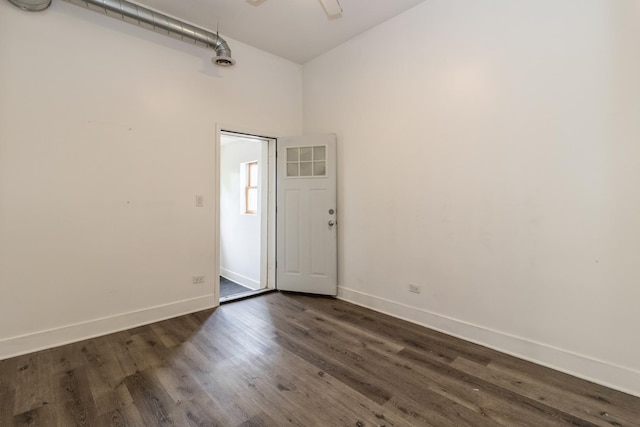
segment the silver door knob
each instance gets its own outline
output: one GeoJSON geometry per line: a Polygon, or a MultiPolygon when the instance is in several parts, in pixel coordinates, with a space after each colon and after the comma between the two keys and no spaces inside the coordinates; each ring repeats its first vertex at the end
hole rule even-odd
{"type": "Polygon", "coordinates": [[[329,220],[328,223],[329,226],[331,227],[335,225],[335,222],[333,220],[329,220]]]}

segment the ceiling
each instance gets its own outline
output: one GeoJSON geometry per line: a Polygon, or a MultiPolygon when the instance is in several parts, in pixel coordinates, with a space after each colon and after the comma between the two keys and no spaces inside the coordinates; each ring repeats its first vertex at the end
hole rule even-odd
{"type": "Polygon", "coordinates": [[[265,0],[262,4],[255,6],[244,0],[135,0],[139,4],[201,27],[215,32],[218,22],[221,35],[244,43],[301,64],[337,46],[359,34],[401,13],[422,2],[424,0],[339,0],[343,10],[342,17],[329,19],[319,0],[265,0]]]}

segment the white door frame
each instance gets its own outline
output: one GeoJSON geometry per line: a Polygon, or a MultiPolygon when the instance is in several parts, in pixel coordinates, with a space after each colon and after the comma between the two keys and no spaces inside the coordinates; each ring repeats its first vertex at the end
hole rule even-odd
{"type": "Polygon", "coordinates": [[[261,282],[266,281],[266,289],[275,289],[276,281],[276,201],[276,144],[277,138],[272,136],[265,136],[273,133],[258,131],[254,129],[248,129],[235,126],[227,126],[216,122],[215,151],[214,201],[214,276],[213,280],[214,292],[214,306],[219,306],[220,297],[219,293],[220,285],[220,210],[221,206],[220,193],[221,178],[220,173],[221,134],[223,131],[268,140],[268,186],[266,203],[267,207],[265,214],[261,219],[261,233],[264,238],[266,232],[266,239],[261,239],[261,282]]]}

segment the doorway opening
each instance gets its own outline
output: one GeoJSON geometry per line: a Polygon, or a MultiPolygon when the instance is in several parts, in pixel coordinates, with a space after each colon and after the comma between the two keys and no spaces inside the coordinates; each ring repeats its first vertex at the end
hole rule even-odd
{"type": "Polygon", "coordinates": [[[271,200],[271,189],[275,185],[271,175],[275,177],[274,162],[271,151],[275,157],[275,140],[257,136],[220,130],[219,171],[219,284],[219,303],[232,301],[268,291],[275,288],[275,273],[270,274],[272,259],[275,255],[270,248],[272,222],[275,230],[275,205],[271,200]]]}

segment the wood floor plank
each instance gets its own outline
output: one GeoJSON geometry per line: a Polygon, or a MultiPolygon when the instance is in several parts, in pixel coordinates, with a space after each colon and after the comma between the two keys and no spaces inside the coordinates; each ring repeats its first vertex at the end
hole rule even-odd
{"type": "Polygon", "coordinates": [[[242,384],[239,388],[238,395],[248,406],[254,407],[259,411],[257,415],[261,412],[269,412],[272,407],[277,407],[282,408],[277,413],[273,413],[272,416],[277,425],[294,425],[298,426],[315,425],[320,425],[317,419],[316,412],[301,410],[294,399],[287,399],[282,392],[291,389],[285,385],[280,383],[274,387],[270,381],[267,374],[256,368],[256,365],[248,366],[245,364],[238,364],[235,369],[242,384]]]}
{"type": "Polygon", "coordinates": [[[132,425],[125,417],[120,410],[115,410],[104,414],[102,414],[98,417],[97,424],[102,427],[129,427],[132,425]]]}
{"type": "Polygon", "coordinates": [[[0,394],[5,393],[15,393],[16,383],[16,376],[18,369],[18,361],[22,359],[22,357],[15,357],[10,359],[0,360],[0,394]]]}
{"type": "Polygon", "coordinates": [[[149,325],[149,326],[164,346],[168,348],[176,346],[189,339],[196,333],[197,333],[201,326],[198,322],[197,319],[191,316],[181,316],[181,317],[160,322],[149,325]]]}
{"type": "Polygon", "coordinates": [[[261,413],[242,423],[237,427],[269,427],[278,425],[276,421],[265,412],[261,412],[261,413]]]}
{"type": "MultiPolygon", "coordinates": [[[[618,409],[603,401],[592,402],[571,393],[554,389],[535,379],[518,372],[510,372],[505,369],[496,368],[490,364],[488,367],[479,367],[473,362],[461,358],[453,362],[452,366],[465,372],[473,375],[530,399],[544,402],[561,400],[563,404],[563,411],[585,421],[597,426],[624,425],[634,420],[640,420],[640,415],[634,415],[629,418],[617,414],[618,409]]],[[[631,407],[625,411],[636,412],[631,407]]]]}
{"type": "Polygon", "coordinates": [[[195,380],[187,372],[176,365],[167,363],[167,364],[159,367],[154,370],[154,373],[158,380],[165,390],[175,403],[178,403],[192,399],[198,392],[199,388],[194,386],[195,380]]]}
{"type": "Polygon", "coordinates": [[[339,300],[284,293],[272,293],[220,307],[28,355],[0,361],[0,427],[31,425],[62,426],[286,426],[409,426],[464,427],[640,426],[640,398],[601,386],[339,300]]]}
{"type": "Polygon", "coordinates": [[[49,427],[57,424],[54,405],[46,405],[15,416],[13,419],[13,425],[16,426],[43,427],[49,427]]]}
{"type": "Polygon", "coordinates": [[[54,399],[50,374],[51,372],[51,360],[46,350],[17,358],[18,359],[17,370],[15,378],[15,397],[13,414],[18,415],[51,403],[54,399]]]}
{"type": "Polygon", "coordinates": [[[267,374],[265,379],[275,392],[285,394],[294,393],[301,401],[300,405],[306,410],[316,410],[329,416],[329,420],[335,421],[341,413],[351,418],[345,419],[345,424],[361,423],[367,425],[376,425],[383,423],[388,426],[396,426],[405,424],[390,411],[372,401],[363,398],[360,394],[329,374],[318,370],[315,366],[288,352],[282,352],[260,360],[259,371],[267,374]]]}
{"type": "Polygon", "coordinates": [[[438,408],[442,401],[436,402],[431,402],[427,405],[423,405],[422,403],[402,394],[398,394],[385,403],[384,407],[388,409],[401,418],[410,426],[456,427],[468,424],[460,424],[456,413],[457,404],[453,403],[445,403],[449,407],[445,413],[441,412],[438,408]],[[453,411],[454,416],[450,413],[453,411]]]}
{"type": "Polygon", "coordinates": [[[11,388],[7,387],[0,390],[0,426],[8,426],[13,424],[14,416],[14,410],[15,390],[11,388]]]}
{"type": "Polygon", "coordinates": [[[571,422],[575,421],[570,416],[532,401],[524,397],[488,383],[476,377],[457,370],[450,365],[441,363],[428,358],[419,359],[413,350],[403,350],[392,363],[400,363],[408,369],[415,380],[423,382],[427,388],[450,400],[470,409],[497,424],[507,426],[515,425],[535,427],[543,425],[561,424],[564,418],[571,422]]]}
{"type": "Polygon", "coordinates": [[[380,405],[384,405],[392,396],[392,391],[383,385],[381,386],[378,381],[374,381],[367,376],[352,372],[351,368],[329,356],[324,354],[319,350],[301,340],[284,335],[276,337],[276,341],[280,346],[293,353],[315,366],[320,371],[325,372],[341,381],[365,397],[380,405]]]}
{"type": "Polygon", "coordinates": [[[144,421],[138,410],[135,406],[127,406],[100,416],[96,421],[97,426],[102,427],[145,427],[154,424],[150,424],[144,421]]]}
{"type": "Polygon", "coordinates": [[[351,304],[346,304],[340,300],[326,301],[309,297],[302,297],[306,303],[318,310],[326,313],[330,316],[396,342],[405,347],[412,348],[450,362],[461,356],[478,363],[485,364],[489,363],[493,354],[491,350],[473,343],[457,340],[452,340],[451,336],[382,314],[351,304]]]}
{"type": "Polygon", "coordinates": [[[621,418],[632,424],[640,419],[640,406],[636,397],[592,383],[552,369],[519,359],[500,354],[488,365],[491,370],[495,369],[521,378],[524,382],[533,380],[540,385],[550,389],[562,396],[564,401],[566,396],[580,400],[586,411],[591,411],[595,407],[600,407],[600,412],[605,412],[606,416],[616,414],[621,418]]]}
{"type": "Polygon", "coordinates": [[[230,425],[224,414],[224,409],[220,407],[217,403],[213,401],[204,392],[199,392],[188,400],[180,402],[176,408],[177,411],[182,413],[183,425],[188,425],[192,427],[204,427],[225,426],[230,425]]]}
{"type": "Polygon", "coordinates": [[[150,327],[138,328],[138,332],[130,335],[124,344],[134,362],[137,371],[143,371],[151,367],[159,366],[162,362],[160,352],[165,348],[155,333],[150,327]]]}
{"type": "MultiPolygon", "coordinates": [[[[542,420],[524,411],[510,410],[508,415],[499,410],[493,410],[491,403],[500,399],[495,396],[489,400],[485,398],[484,402],[479,402],[481,394],[475,393],[472,385],[460,382],[454,386],[462,392],[462,396],[453,396],[444,386],[436,381],[438,376],[447,378],[446,374],[439,374],[449,368],[446,364],[438,364],[432,365],[431,369],[421,372],[420,367],[397,355],[404,347],[387,340],[383,340],[356,327],[342,324],[323,314],[311,310],[312,317],[307,316],[307,322],[311,328],[323,328],[330,324],[329,332],[332,339],[343,347],[348,348],[359,347],[358,355],[376,360],[385,360],[385,363],[392,363],[396,366],[401,366],[405,368],[400,371],[398,379],[410,385],[411,379],[415,381],[421,379],[428,389],[444,396],[480,414],[485,417],[492,418],[504,425],[513,425],[516,421],[523,425],[540,426],[542,420]],[[437,366],[439,370],[434,370],[432,366],[437,366]]],[[[412,395],[420,395],[414,391],[412,395]]],[[[498,409],[503,409],[498,405],[498,409]]]]}
{"type": "Polygon", "coordinates": [[[150,425],[169,426],[176,425],[171,417],[171,411],[173,407],[173,403],[168,395],[160,385],[157,379],[149,369],[148,371],[137,372],[125,378],[124,382],[134,400],[137,409],[145,423],[150,425]]]}
{"type": "Polygon", "coordinates": [[[91,385],[89,382],[85,367],[80,367],[75,369],[60,373],[55,374],[55,386],[54,390],[56,394],[55,401],[56,401],[57,425],[90,426],[98,417],[98,413],[91,392],[91,385]]]}
{"type": "Polygon", "coordinates": [[[51,373],[55,375],[63,373],[84,366],[87,362],[86,354],[88,341],[84,341],[73,343],[57,348],[55,352],[49,350],[44,352],[44,356],[48,357],[52,366],[51,373]]]}
{"type": "MultiPolygon", "coordinates": [[[[386,386],[390,389],[404,388],[415,401],[433,403],[440,408],[452,403],[422,385],[414,383],[416,378],[407,373],[407,368],[396,370],[390,375],[386,375],[388,363],[385,353],[396,353],[397,348],[385,348],[381,341],[375,342],[375,346],[366,346],[366,339],[354,339],[342,328],[329,327],[323,322],[319,322],[312,316],[307,316],[300,322],[309,328],[304,337],[306,343],[319,343],[318,353],[330,354],[344,366],[348,367],[347,376],[355,378],[367,378],[382,387],[386,386]],[[380,348],[380,353],[371,353],[370,348],[380,348]]],[[[461,425],[477,426],[486,424],[485,420],[480,413],[476,413],[468,408],[458,407],[455,413],[458,418],[457,423],[461,425]]]]}
{"type": "Polygon", "coordinates": [[[117,412],[122,407],[131,403],[131,398],[127,390],[122,381],[126,376],[116,358],[111,351],[111,347],[106,344],[105,340],[89,340],[83,347],[83,351],[86,361],[86,371],[89,383],[91,384],[91,393],[99,415],[117,412]]]}
{"type": "Polygon", "coordinates": [[[218,363],[210,361],[192,348],[182,353],[174,361],[178,367],[184,370],[191,371],[197,385],[210,400],[212,405],[219,409],[220,417],[223,421],[223,425],[238,425],[250,419],[259,412],[257,408],[242,399],[242,393],[247,385],[234,373],[249,362],[243,358],[226,358],[218,363]]]}
{"type": "Polygon", "coordinates": [[[102,339],[96,340],[96,344],[102,353],[103,354],[108,354],[111,360],[115,360],[120,369],[120,372],[126,377],[131,375],[137,372],[138,368],[132,356],[128,350],[126,344],[132,335],[127,331],[121,331],[107,336],[102,339]]]}
{"type": "MultiPolygon", "coordinates": [[[[269,353],[262,348],[262,357],[252,364],[255,370],[257,362],[259,370],[256,373],[256,379],[251,380],[247,379],[253,383],[253,387],[258,389],[262,386],[271,388],[270,392],[266,392],[265,389],[262,389],[264,396],[276,396],[281,393],[288,393],[292,391],[293,387],[291,384],[283,385],[284,380],[277,375],[266,376],[263,374],[271,372],[270,367],[273,365],[275,369],[284,372],[289,372],[288,366],[295,365],[297,358],[288,357],[286,362],[280,361],[276,363],[270,358],[266,357],[269,353]],[[263,380],[267,385],[261,384],[263,380]]],[[[246,320],[249,324],[245,324],[245,331],[250,331],[243,335],[243,341],[244,347],[260,346],[263,343],[266,336],[256,333],[254,328],[249,329],[251,322],[260,318],[261,314],[257,312],[256,316],[246,320]]],[[[379,406],[377,414],[369,413],[365,414],[361,411],[364,417],[369,416],[379,422],[381,414],[384,410],[379,406]]],[[[311,365],[306,365],[310,368],[313,368],[313,373],[304,376],[307,378],[321,377],[317,375],[318,371],[311,365]]],[[[294,395],[296,397],[303,396],[314,394],[310,391],[300,391],[294,395]]],[[[329,389],[327,388],[327,384],[325,382],[322,395],[326,400],[329,389]]],[[[303,421],[298,420],[304,424],[308,424],[314,421],[308,420],[303,421]]],[[[269,397],[262,397],[258,400],[265,401],[269,401],[269,397]]],[[[343,412],[348,413],[352,411],[343,406],[343,412]]],[[[354,402],[349,402],[352,403],[355,409],[359,409],[358,405],[354,402]]],[[[274,405],[282,406],[282,402],[273,402],[274,405]]],[[[278,422],[287,422],[288,418],[281,419],[278,422]]],[[[354,411],[353,415],[356,422],[358,417],[354,411]]],[[[236,335],[242,332],[239,330],[235,330],[236,335]]],[[[238,323],[242,323],[242,319],[237,319],[238,323]]],[[[308,402],[305,406],[314,406],[308,402]]],[[[289,382],[293,378],[293,374],[291,374],[289,382]]],[[[323,412],[331,412],[329,408],[323,412]]],[[[303,371],[300,367],[296,372],[303,371]]],[[[343,395],[343,400],[349,400],[343,395]]],[[[325,378],[331,378],[327,374],[325,378]]],[[[294,404],[295,399],[291,398],[294,404]]],[[[266,335],[269,336],[269,331],[266,335]]],[[[290,416],[289,418],[296,418],[290,416]]]]}

